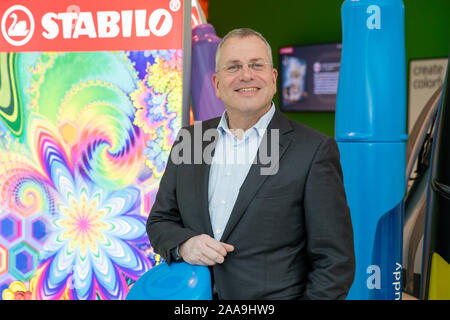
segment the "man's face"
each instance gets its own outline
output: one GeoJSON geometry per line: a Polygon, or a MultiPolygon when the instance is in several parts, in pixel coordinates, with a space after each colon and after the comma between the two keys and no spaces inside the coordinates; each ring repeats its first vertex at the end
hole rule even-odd
{"type": "Polygon", "coordinates": [[[271,104],[272,99],[276,91],[277,70],[270,65],[265,65],[263,71],[255,71],[249,68],[246,63],[251,62],[271,62],[267,48],[263,41],[255,36],[250,36],[243,38],[233,37],[228,39],[222,47],[220,59],[218,62],[218,72],[213,75],[213,80],[217,97],[222,100],[227,110],[258,115],[263,113],[271,104]],[[223,67],[237,63],[243,64],[243,69],[233,73],[228,73],[223,67]]]}

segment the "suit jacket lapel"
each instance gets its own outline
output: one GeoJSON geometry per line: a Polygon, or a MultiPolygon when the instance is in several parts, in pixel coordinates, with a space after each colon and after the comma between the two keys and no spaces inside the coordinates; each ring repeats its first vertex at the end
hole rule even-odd
{"type": "Polygon", "coordinates": [[[214,237],[210,218],[208,200],[208,193],[209,175],[211,163],[210,159],[204,159],[203,155],[203,151],[212,143],[213,150],[217,141],[217,134],[213,141],[204,141],[203,136],[204,132],[208,129],[212,129],[217,128],[220,118],[218,118],[213,120],[197,124],[201,126],[200,130],[194,133],[194,146],[192,155],[192,159],[194,159],[194,153],[200,150],[195,146],[196,142],[201,148],[200,152],[202,152],[201,163],[194,162],[194,180],[196,200],[199,205],[202,223],[204,224],[204,229],[209,236],[214,237]],[[201,133],[201,137],[197,136],[200,131],[201,133]]]}
{"type": "MultiPolygon", "coordinates": [[[[272,139],[272,133],[271,129],[279,129],[279,157],[273,159],[275,163],[270,164],[278,166],[279,161],[289,146],[291,139],[287,133],[292,130],[292,128],[288,120],[280,111],[276,110],[271,121],[268,126],[267,130],[258,150],[256,163],[252,164],[248,174],[241,187],[236,201],[225,229],[220,241],[225,242],[236,225],[239,221],[258,190],[270,175],[262,175],[260,170],[266,167],[261,161],[261,157],[263,154],[261,153],[263,144],[267,142],[269,153],[267,154],[271,154],[270,143],[272,139]]],[[[208,205],[206,200],[206,206],[208,205]]]]}

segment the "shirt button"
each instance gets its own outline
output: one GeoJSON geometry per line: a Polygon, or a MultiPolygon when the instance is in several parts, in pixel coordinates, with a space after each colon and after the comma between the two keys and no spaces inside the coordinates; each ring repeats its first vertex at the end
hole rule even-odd
{"type": "Polygon", "coordinates": [[[225,200],[221,200],[221,204],[226,204],[226,201],[225,200]]]}
{"type": "Polygon", "coordinates": [[[222,230],[221,229],[217,229],[216,232],[218,234],[220,234],[222,230]]]}
{"type": "Polygon", "coordinates": [[[227,176],[231,176],[231,172],[227,172],[226,175],[227,176]]]}

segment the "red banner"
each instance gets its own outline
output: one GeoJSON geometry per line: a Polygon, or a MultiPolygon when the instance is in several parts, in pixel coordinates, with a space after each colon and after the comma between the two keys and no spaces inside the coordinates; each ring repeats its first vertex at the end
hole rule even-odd
{"type": "Polygon", "coordinates": [[[1,31],[0,42],[0,52],[49,51],[79,51],[134,50],[169,49],[182,48],[182,35],[181,31],[183,24],[183,2],[179,0],[63,0],[55,1],[45,6],[41,1],[31,0],[23,0],[18,5],[16,0],[2,0],[0,4],[1,31]]]}

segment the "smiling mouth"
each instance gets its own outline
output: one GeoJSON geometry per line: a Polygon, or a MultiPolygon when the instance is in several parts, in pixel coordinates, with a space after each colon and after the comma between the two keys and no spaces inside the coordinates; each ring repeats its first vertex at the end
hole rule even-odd
{"type": "Polygon", "coordinates": [[[255,92],[259,90],[260,90],[260,88],[254,87],[250,88],[242,88],[234,90],[237,92],[255,92]]]}

